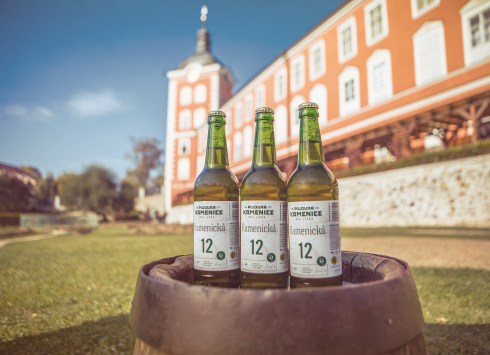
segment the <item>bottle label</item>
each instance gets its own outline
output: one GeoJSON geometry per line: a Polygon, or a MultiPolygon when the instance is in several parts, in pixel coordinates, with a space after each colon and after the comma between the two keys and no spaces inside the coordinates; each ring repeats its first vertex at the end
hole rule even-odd
{"type": "Polygon", "coordinates": [[[285,272],[289,270],[289,258],[287,244],[287,202],[283,201],[241,201],[241,223],[240,227],[241,235],[241,270],[247,272],[261,274],[272,274],[285,272]]]}
{"type": "Polygon", "coordinates": [[[239,221],[237,201],[206,201],[204,202],[194,202],[194,268],[198,270],[213,270],[222,271],[240,269],[239,239],[238,226],[239,221]]]}
{"type": "Polygon", "coordinates": [[[304,278],[327,278],[337,276],[342,274],[342,267],[340,243],[339,212],[339,205],[338,201],[312,201],[310,202],[292,202],[288,203],[289,219],[290,255],[291,259],[291,275],[295,277],[304,278]]]}

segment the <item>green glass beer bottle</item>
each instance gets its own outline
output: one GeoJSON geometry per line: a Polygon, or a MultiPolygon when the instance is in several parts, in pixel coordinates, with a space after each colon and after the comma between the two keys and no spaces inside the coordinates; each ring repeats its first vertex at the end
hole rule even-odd
{"type": "Polygon", "coordinates": [[[342,285],[342,268],[340,242],[339,215],[339,192],[338,183],[335,177],[325,164],[322,148],[322,144],[318,120],[318,105],[314,103],[304,103],[299,106],[300,132],[300,137],[297,168],[290,177],[287,188],[288,206],[291,270],[290,288],[316,287],[342,285]]]}
{"type": "Polygon", "coordinates": [[[256,120],[255,139],[252,166],[243,179],[240,188],[240,208],[241,258],[240,287],[245,288],[287,288],[289,272],[289,260],[287,240],[287,220],[286,183],[282,174],[277,165],[273,125],[274,119],[272,109],[264,107],[256,109],[255,122],[256,120]]]}
{"type": "Polygon", "coordinates": [[[210,111],[208,115],[208,134],[205,167],[196,180],[194,188],[194,282],[198,285],[233,288],[239,286],[240,270],[239,235],[238,229],[239,225],[238,205],[239,193],[238,180],[229,167],[225,129],[225,113],[221,111],[210,111]]]}

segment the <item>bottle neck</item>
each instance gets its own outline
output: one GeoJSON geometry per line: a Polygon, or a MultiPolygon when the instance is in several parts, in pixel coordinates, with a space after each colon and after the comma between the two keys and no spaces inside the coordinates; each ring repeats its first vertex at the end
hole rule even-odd
{"type": "Polygon", "coordinates": [[[298,160],[298,164],[301,166],[311,166],[324,164],[324,159],[322,147],[322,143],[318,120],[318,115],[316,110],[312,110],[310,109],[302,115],[300,111],[300,138],[298,160]],[[309,110],[312,113],[308,113],[309,110]]]}
{"type": "Polygon", "coordinates": [[[214,168],[219,169],[228,168],[229,164],[228,159],[227,146],[225,128],[225,124],[221,122],[211,122],[208,126],[208,136],[206,154],[205,164],[205,168],[214,168]]]}
{"type": "Polygon", "coordinates": [[[277,161],[276,157],[275,144],[272,114],[267,114],[268,117],[264,119],[258,118],[256,121],[255,137],[252,167],[273,167],[277,166],[277,161]]]}

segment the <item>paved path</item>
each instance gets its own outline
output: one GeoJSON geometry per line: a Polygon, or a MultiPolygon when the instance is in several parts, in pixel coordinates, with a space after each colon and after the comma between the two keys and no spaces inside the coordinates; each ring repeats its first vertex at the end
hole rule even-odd
{"type": "Polygon", "coordinates": [[[437,267],[460,268],[464,267],[468,268],[490,270],[490,241],[486,240],[473,240],[417,237],[385,237],[363,238],[347,237],[342,239],[342,250],[357,251],[388,255],[407,261],[410,266],[437,267]]]}
{"type": "Polygon", "coordinates": [[[65,234],[67,232],[63,230],[55,230],[50,233],[46,233],[44,234],[31,236],[21,237],[17,237],[0,240],[0,248],[8,244],[13,243],[20,242],[35,241],[39,240],[46,239],[59,235],[65,234]]]}

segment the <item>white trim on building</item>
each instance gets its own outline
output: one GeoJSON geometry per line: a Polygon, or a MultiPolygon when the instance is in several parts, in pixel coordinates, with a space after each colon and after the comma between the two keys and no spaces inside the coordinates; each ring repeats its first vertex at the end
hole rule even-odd
{"type": "Polygon", "coordinates": [[[357,34],[357,29],[356,20],[353,15],[337,27],[338,60],[340,64],[341,64],[356,56],[358,51],[357,34]]]}
{"type": "Polygon", "coordinates": [[[439,5],[440,4],[440,0],[411,0],[411,10],[412,18],[415,19],[428,12],[439,5]]]}
{"type": "Polygon", "coordinates": [[[338,78],[339,88],[339,116],[345,116],[354,113],[360,110],[360,88],[359,69],[354,66],[347,66],[341,73],[338,78]]]}
{"type": "Polygon", "coordinates": [[[369,47],[377,43],[388,36],[389,32],[389,28],[387,12],[387,7],[386,0],[373,0],[364,7],[365,29],[366,45],[369,47]]]}
{"type": "Polygon", "coordinates": [[[465,67],[489,58],[490,54],[490,0],[474,0],[468,2],[460,11],[462,24],[463,44],[464,49],[465,67]]]}
{"type": "Polygon", "coordinates": [[[321,77],[325,74],[326,70],[325,42],[322,38],[314,44],[309,48],[309,77],[310,81],[314,81],[321,77]]]}
{"type": "Polygon", "coordinates": [[[393,96],[392,70],[391,57],[391,52],[387,49],[379,49],[374,51],[372,55],[366,61],[368,85],[368,103],[371,105],[387,100],[393,96]]]}

